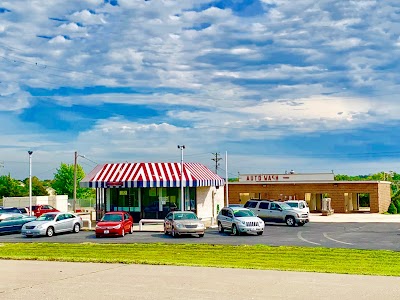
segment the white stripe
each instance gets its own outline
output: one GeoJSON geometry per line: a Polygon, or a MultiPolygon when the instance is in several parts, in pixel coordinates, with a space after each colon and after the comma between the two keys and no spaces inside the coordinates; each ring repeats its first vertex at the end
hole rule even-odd
{"type": "Polygon", "coordinates": [[[327,234],[328,233],[323,233],[324,237],[335,242],[349,245],[354,245],[351,243],[345,242],[337,240],[334,239],[329,237],[327,234]]]}
{"type": "Polygon", "coordinates": [[[305,242],[317,245],[321,245],[321,244],[309,241],[303,238],[301,234],[303,232],[299,231],[297,235],[299,239],[305,242]]]}

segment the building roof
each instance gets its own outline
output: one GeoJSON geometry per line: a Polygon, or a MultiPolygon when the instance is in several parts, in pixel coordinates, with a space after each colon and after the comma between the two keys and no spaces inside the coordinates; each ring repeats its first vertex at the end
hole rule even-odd
{"type": "MultiPolygon", "coordinates": [[[[94,168],[80,183],[81,187],[103,188],[112,187],[181,187],[180,163],[129,163],[114,163],[99,165],[94,168]]],[[[215,186],[224,186],[224,179],[214,173],[205,166],[199,163],[192,163],[188,162],[184,163],[183,178],[183,186],[188,187],[215,186]]]]}

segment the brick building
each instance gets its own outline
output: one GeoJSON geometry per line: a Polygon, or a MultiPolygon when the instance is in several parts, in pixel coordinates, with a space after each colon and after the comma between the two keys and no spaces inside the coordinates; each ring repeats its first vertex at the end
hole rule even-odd
{"type": "Polygon", "coordinates": [[[322,198],[331,198],[331,206],[335,212],[342,213],[347,213],[365,211],[376,213],[386,212],[391,201],[390,186],[391,182],[381,181],[334,181],[334,173],[314,173],[302,174],[290,173],[288,174],[240,174],[238,182],[229,182],[228,189],[229,201],[230,205],[236,203],[243,204],[250,199],[270,199],[282,201],[294,199],[307,201],[311,212],[320,212],[322,207],[322,198]]]}

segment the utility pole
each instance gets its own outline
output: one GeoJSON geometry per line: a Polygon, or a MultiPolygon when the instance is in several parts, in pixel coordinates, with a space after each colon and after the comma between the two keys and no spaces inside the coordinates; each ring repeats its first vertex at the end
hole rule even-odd
{"type": "Polygon", "coordinates": [[[218,174],[218,168],[219,164],[218,162],[223,159],[220,156],[219,158],[220,154],[221,153],[212,153],[215,157],[210,160],[216,161],[215,162],[215,173],[218,174]]]}
{"type": "Polygon", "coordinates": [[[181,211],[185,211],[185,207],[184,190],[183,181],[184,163],[184,158],[183,154],[185,147],[185,145],[179,145],[177,146],[181,151],[181,166],[180,178],[181,196],[181,211]]]}
{"type": "Polygon", "coordinates": [[[76,212],[76,198],[77,182],[76,183],[77,175],[77,159],[78,155],[77,151],[75,151],[74,156],[74,174],[73,197],[73,212],[76,212]]]}

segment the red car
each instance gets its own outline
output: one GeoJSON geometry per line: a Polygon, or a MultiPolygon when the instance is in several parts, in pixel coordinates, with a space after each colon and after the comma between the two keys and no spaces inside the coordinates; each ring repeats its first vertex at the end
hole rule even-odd
{"type": "Polygon", "coordinates": [[[123,236],[127,233],[133,233],[133,219],[131,215],[126,212],[107,212],[103,217],[97,224],[95,230],[96,238],[103,236],[123,236]]]}
{"type": "MultiPolygon", "coordinates": [[[[32,211],[34,216],[38,217],[45,213],[54,212],[60,212],[57,209],[49,205],[36,205],[32,206],[32,211]]],[[[29,207],[28,210],[29,212],[29,207]]]]}

